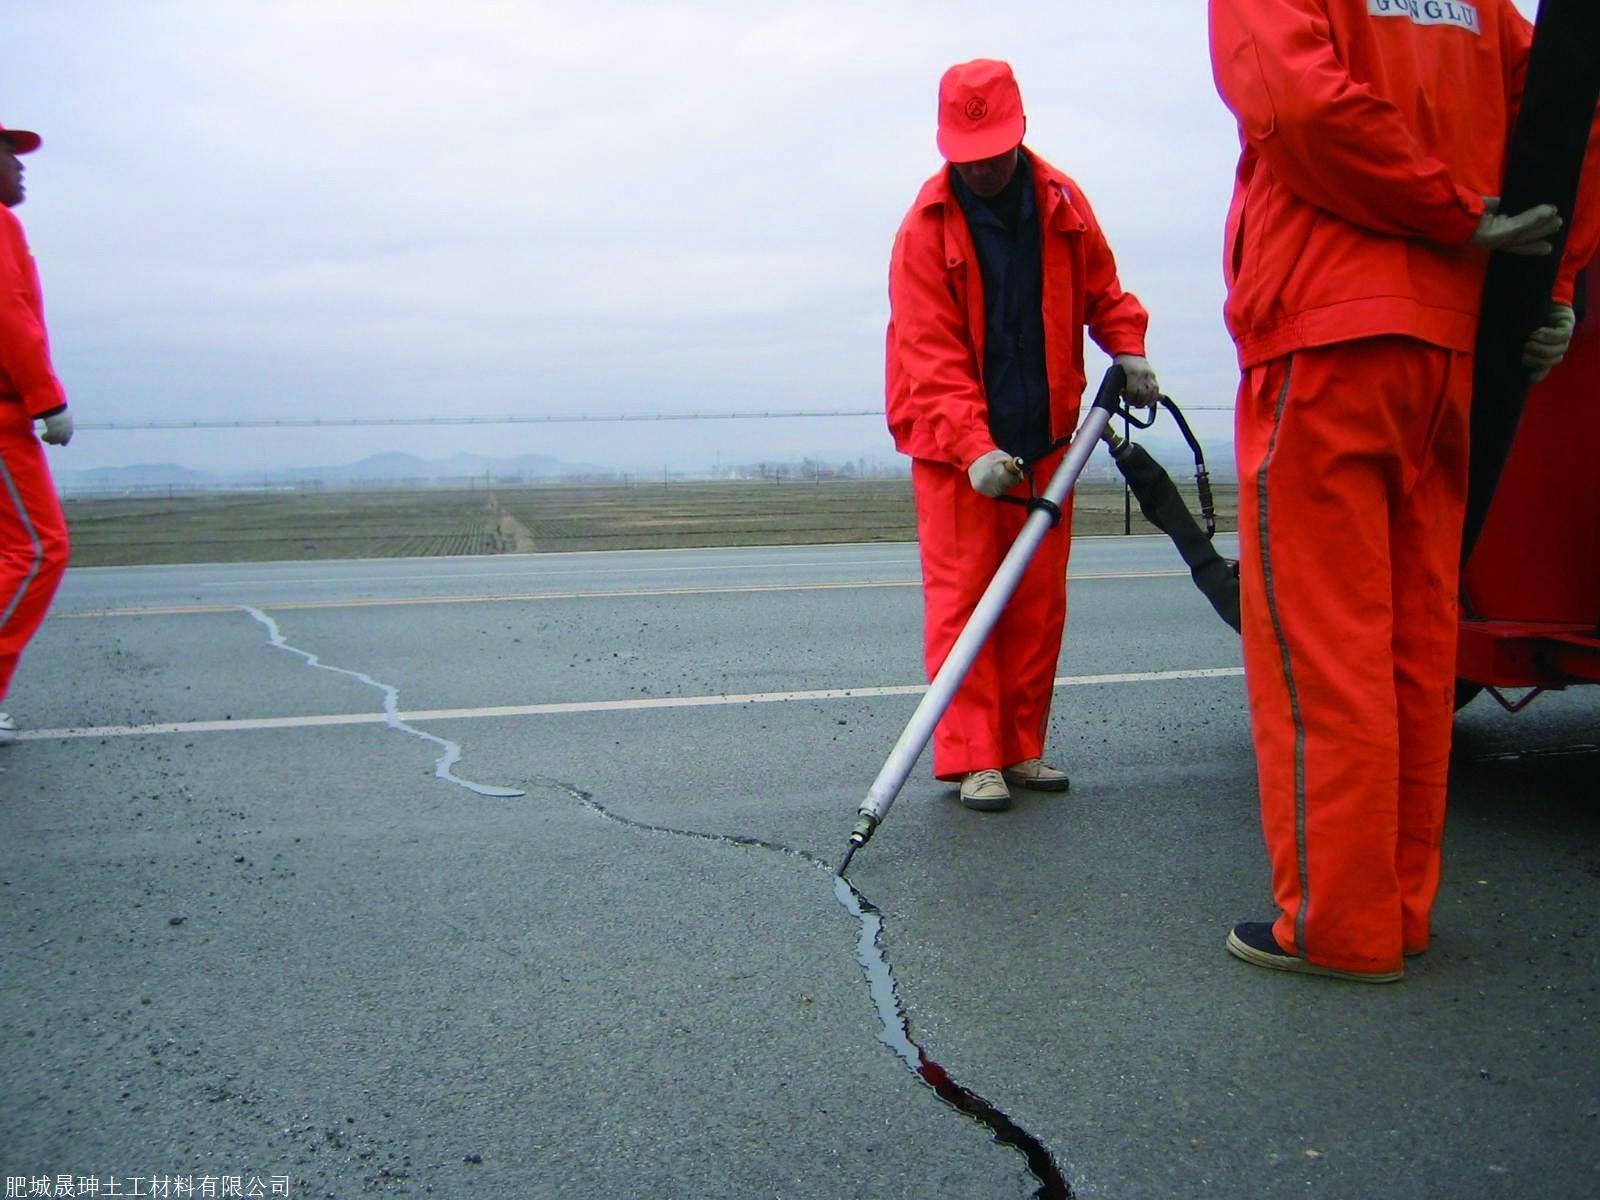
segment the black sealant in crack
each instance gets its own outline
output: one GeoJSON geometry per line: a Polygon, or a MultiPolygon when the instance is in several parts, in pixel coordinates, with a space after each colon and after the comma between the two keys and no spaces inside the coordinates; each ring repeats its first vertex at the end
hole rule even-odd
{"type": "Polygon", "coordinates": [[[864,973],[881,1025],[878,1038],[947,1105],[988,1128],[996,1142],[1019,1152],[1040,1186],[1032,1193],[1034,1200],[1072,1200],[1073,1191],[1048,1147],[988,1101],[957,1082],[912,1039],[909,1022],[882,944],[884,924],[879,910],[846,879],[834,874],[834,865],[806,852],[752,837],[719,834],[661,826],[621,816],[600,803],[591,794],[560,780],[535,776],[530,784],[560,791],[603,818],[632,829],[758,849],[794,857],[830,874],[836,901],[858,921],[857,960],[864,973]]]}
{"type": "Polygon", "coordinates": [[[436,778],[452,783],[481,796],[503,798],[525,797],[525,791],[475,783],[457,776],[452,769],[462,756],[461,747],[456,743],[419,730],[401,719],[399,712],[399,693],[396,687],[378,681],[363,673],[322,663],[316,655],[287,643],[274,619],[258,609],[250,606],[241,606],[242,610],[265,626],[272,646],[303,658],[311,667],[353,678],[382,692],[384,696],[383,710],[388,727],[434,744],[443,751],[435,763],[434,774],[436,778]]]}
{"type": "Polygon", "coordinates": [[[861,922],[856,955],[867,979],[882,1025],[879,1038],[946,1103],[989,1128],[996,1142],[1020,1152],[1040,1186],[1033,1194],[1035,1200],[1071,1200],[1072,1190],[1050,1151],[1044,1144],[984,1098],[954,1081],[939,1064],[929,1059],[922,1047],[911,1039],[909,1022],[881,944],[883,921],[877,909],[845,878],[835,875],[834,890],[837,900],[861,922]]]}

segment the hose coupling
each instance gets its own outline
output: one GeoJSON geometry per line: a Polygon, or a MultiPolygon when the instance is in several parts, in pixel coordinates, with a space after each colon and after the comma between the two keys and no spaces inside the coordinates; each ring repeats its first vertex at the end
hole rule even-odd
{"type": "Polygon", "coordinates": [[[847,840],[854,846],[859,847],[865,845],[871,838],[879,823],[877,818],[867,813],[861,813],[847,840]]]}

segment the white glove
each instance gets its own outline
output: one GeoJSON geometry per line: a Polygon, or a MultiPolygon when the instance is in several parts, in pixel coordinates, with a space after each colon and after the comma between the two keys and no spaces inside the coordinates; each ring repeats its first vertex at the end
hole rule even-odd
{"type": "Polygon", "coordinates": [[[1023,474],[1014,457],[1004,451],[996,449],[985,454],[973,462],[967,469],[972,488],[988,498],[998,498],[1023,479],[1023,474]]]}
{"type": "Polygon", "coordinates": [[[1118,355],[1113,358],[1113,364],[1122,366],[1126,375],[1126,382],[1123,392],[1124,399],[1136,405],[1153,408],[1160,393],[1159,385],[1153,368],[1146,357],[1134,355],[1118,355]]]}
{"type": "Polygon", "coordinates": [[[69,443],[74,431],[74,423],[70,411],[65,408],[42,418],[44,429],[40,440],[50,444],[65,446],[69,443]]]}
{"type": "Polygon", "coordinates": [[[1530,382],[1537,383],[1543,380],[1564,358],[1569,348],[1575,326],[1575,314],[1573,308],[1566,305],[1556,304],[1551,306],[1546,324],[1532,332],[1523,349],[1522,365],[1531,372],[1530,382]]]}
{"type": "Polygon", "coordinates": [[[1549,239],[1561,229],[1563,222],[1554,205],[1538,205],[1514,216],[1499,215],[1499,197],[1484,197],[1486,211],[1470,243],[1477,247],[1522,256],[1540,257],[1550,254],[1553,247],[1549,239]]]}

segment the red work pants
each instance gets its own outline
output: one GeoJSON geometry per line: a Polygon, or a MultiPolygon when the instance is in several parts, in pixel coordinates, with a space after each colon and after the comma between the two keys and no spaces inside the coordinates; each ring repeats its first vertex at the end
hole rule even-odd
{"type": "Polygon", "coordinates": [[[33,430],[33,422],[19,402],[0,400],[0,701],[5,696],[20,655],[43,620],[67,564],[69,548],[68,532],[42,447],[33,430]]]}
{"type": "Polygon", "coordinates": [[[1378,972],[1399,969],[1403,954],[1425,950],[1438,881],[1453,708],[1459,550],[1467,477],[1472,358],[1397,336],[1306,350],[1247,371],[1237,405],[1244,656],[1264,829],[1278,909],[1274,935],[1283,949],[1332,968],[1378,972]]]}
{"type": "MultiPolygon", "coordinates": [[[[941,780],[956,780],[975,770],[999,768],[1042,755],[1066,614],[1066,572],[1070,548],[1071,500],[1069,495],[1060,525],[1046,534],[1012,598],[934,733],[934,774],[941,780]]],[[[914,458],[912,476],[923,574],[925,663],[930,680],[937,673],[1028,516],[1029,510],[982,496],[972,489],[966,470],[942,463],[914,458]]],[[[1057,451],[1033,467],[1036,486],[1042,492],[1065,452],[1057,451]]],[[[1026,498],[1027,484],[1019,484],[1011,494],[1026,498]]]]}

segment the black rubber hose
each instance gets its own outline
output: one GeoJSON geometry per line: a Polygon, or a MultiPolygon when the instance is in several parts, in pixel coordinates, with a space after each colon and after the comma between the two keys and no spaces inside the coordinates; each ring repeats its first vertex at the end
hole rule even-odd
{"type": "Polygon", "coordinates": [[[1209,537],[1190,512],[1170,476],[1143,447],[1131,442],[1123,442],[1112,450],[1113,459],[1126,480],[1146,519],[1169,537],[1190,569],[1193,581],[1221,618],[1237,632],[1240,628],[1240,591],[1236,566],[1220,555],[1209,537]]]}
{"type": "Polygon", "coordinates": [[[1520,360],[1525,339],[1546,320],[1561,251],[1570,228],[1589,135],[1600,93],[1600,4],[1593,0],[1542,0],[1521,108],[1509,145],[1500,211],[1511,215],[1543,202],[1556,205],[1565,221],[1551,256],[1536,258],[1494,254],[1489,264],[1477,340],[1471,434],[1471,462],[1462,559],[1467,560],[1486,519],[1517,430],[1528,389],[1527,372],[1520,360]]]}

